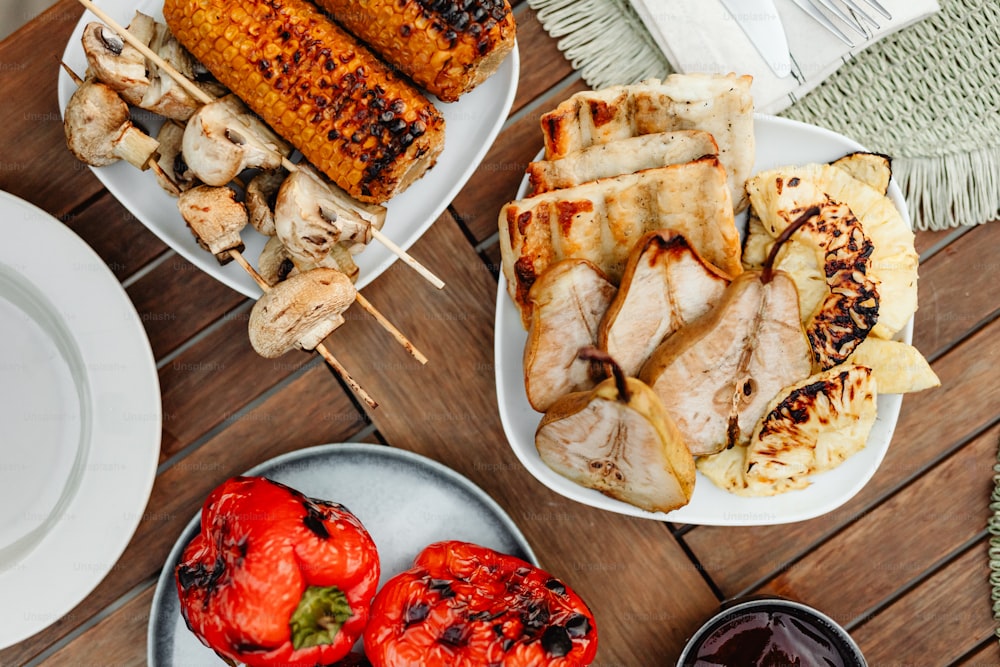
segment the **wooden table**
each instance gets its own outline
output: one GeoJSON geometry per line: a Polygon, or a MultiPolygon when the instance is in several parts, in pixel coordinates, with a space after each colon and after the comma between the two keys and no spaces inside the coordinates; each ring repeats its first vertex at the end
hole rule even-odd
{"type": "MultiPolygon", "coordinates": [[[[432,360],[421,368],[364,316],[356,316],[328,341],[359,381],[382,403],[377,410],[362,409],[315,354],[294,353],[273,362],[255,355],[244,332],[251,301],[191,266],[137,222],[65,148],[56,94],[57,59],[82,11],[73,0],[64,0],[0,44],[0,187],[51,212],[90,244],[123,283],[144,323],[158,364],[164,414],[161,463],[151,497],[133,540],[110,574],[80,605],[36,636],[0,652],[0,665],[129,665],[145,663],[147,623],[154,583],[171,546],[210,490],[225,478],[283,452],[327,442],[365,441],[411,450],[445,463],[476,482],[504,507],[526,535],[544,566],[574,586],[591,605],[601,630],[597,665],[640,667],[673,664],[685,639],[723,599],[753,593],[778,593],[818,607],[848,627],[873,665],[1000,665],[990,608],[986,523],[1000,424],[996,369],[1000,365],[999,224],[916,236],[922,265],[915,344],[931,361],[944,387],[905,398],[893,445],[874,479],[847,505],[821,518],[785,526],[744,528],[698,527],[633,519],[584,507],[548,491],[520,466],[503,437],[495,395],[492,345],[498,264],[496,218],[500,205],[513,196],[526,163],[541,146],[538,116],[584,85],[523,1],[516,9],[522,65],[517,100],[501,135],[474,176],[411,252],[445,279],[448,288],[438,293],[407,269],[389,270],[364,291],[432,360]]],[[[3,614],[17,608],[18,601],[0,597],[3,614]]]]}

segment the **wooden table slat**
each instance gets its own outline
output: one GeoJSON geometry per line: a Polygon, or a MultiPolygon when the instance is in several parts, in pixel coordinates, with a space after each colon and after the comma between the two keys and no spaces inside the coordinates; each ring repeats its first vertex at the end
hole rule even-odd
{"type": "Polygon", "coordinates": [[[134,304],[151,344],[154,356],[158,360],[171,353],[195,335],[244,302],[246,298],[202,271],[179,255],[171,254],[128,287],[127,291],[134,304]]]}
{"type": "Polygon", "coordinates": [[[143,267],[165,253],[170,252],[169,248],[140,222],[111,195],[105,193],[79,213],[63,216],[64,222],[102,257],[107,265],[119,280],[124,280],[132,276],[143,267]]]}
{"type": "Polygon", "coordinates": [[[1000,241],[1000,225],[989,224],[977,227],[969,231],[921,266],[919,302],[920,307],[915,317],[914,345],[926,355],[935,355],[995,313],[997,306],[996,287],[1000,274],[1000,262],[995,251],[1000,241]]]}
{"type": "Polygon", "coordinates": [[[0,124],[5,138],[0,151],[0,190],[9,192],[37,205],[58,217],[73,210],[102,190],[102,186],[90,170],[75,159],[67,150],[56,90],[61,54],[83,10],[75,0],[61,0],[35,20],[3,41],[3,50],[0,59],[0,87],[5,93],[0,99],[0,124]]]}
{"type": "MultiPolygon", "coordinates": [[[[985,542],[980,542],[935,575],[852,632],[870,665],[912,665],[916,667],[936,667],[950,664],[993,634],[994,626],[988,602],[990,593],[985,542]]],[[[995,658],[988,665],[999,665],[995,658]]]]}

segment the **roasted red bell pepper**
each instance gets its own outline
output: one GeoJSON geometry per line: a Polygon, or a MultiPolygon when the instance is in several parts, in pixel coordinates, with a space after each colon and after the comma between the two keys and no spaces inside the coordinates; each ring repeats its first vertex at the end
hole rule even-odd
{"type": "Polygon", "coordinates": [[[365,651],[374,667],[544,667],[582,667],[593,662],[597,649],[597,632],[592,614],[578,595],[546,572],[518,558],[465,542],[450,541],[431,544],[416,557],[414,567],[390,579],[374,599],[371,619],[364,635],[365,651]]]}
{"type": "Polygon", "coordinates": [[[380,567],[375,544],[359,520],[341,505],[310,498],[284,485],[259,477],[234,477],[210,493],[202,509],[201,530],[184,551],[175,573],[182,614],[187,624],[199,639],[222,657],[254,667],[310,667],[334,663],[347,655],[368,622],[371,602],[378,586],[380,567]]]}

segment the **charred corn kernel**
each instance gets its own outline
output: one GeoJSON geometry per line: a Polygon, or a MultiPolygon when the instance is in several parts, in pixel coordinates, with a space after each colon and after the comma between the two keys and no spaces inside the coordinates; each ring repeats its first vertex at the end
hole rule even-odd
{"type": "Polygon", "coordinates": [[[425,96],[382,62],[355,39],[304,0],[164,0],[164,17],[175,36],[220,82],[234,92],[275,131],[298,148],[308,160],[359,201],[382,203],[402,190],[432,166],[444,143],[444,118],[425,96]],[[212,14],[214,23],[204,17],[212,14]]]}
{"type": "Polygon", "coordinates": [[[516,27],[508,0],[313,0],[338,22],[414,81],[444,101],[453,101],[480,83],[495,71],[514,46],[516,27]]]}

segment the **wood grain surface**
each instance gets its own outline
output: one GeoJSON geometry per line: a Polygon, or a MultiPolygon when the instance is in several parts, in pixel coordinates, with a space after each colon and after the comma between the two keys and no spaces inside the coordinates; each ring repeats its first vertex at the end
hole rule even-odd
{"type": "MultiPolygon", "coordinates": [[[[541,147],[539,116],[585,85],[525,2],[516,3],[521,70],[514,106],[502,132],[470,180],[411,252],[447,282],[439,292],[398,262],[363,291],[431,360],[425,367],[413,360],[366,314],[355,307],[326,343],[381,406],[370,410],[314,355],[297,352],[269,361],[254,354],[245,332],[252,301],[213,280],[167,247],[121,206],[65,148],[56,94],[57,60],[82,11],[74,0],[63,0],[0,44],[0,187],[53,213],[94,248],[125,287],[139,314],[157,360],[164,416],[160,463],[153,491],[132,541],[107,578],[76,608],[28,640],[0,651],[0,665],[143,665],[146,661],[146,631],[154,585],[168,552],[209,491],[221,481],[281,453],[327,442],[362,441],[406,449],[442,462],[480,485],[518,523],[545,568],[570,583],[592,606],[601,633],[597,666],[654,667],[673,664],[687,636],[726,598],[762,593],[786,596],[814,605],[844,624],[863,648],[872,666],[1000,666],[990,607],[986,523],[1000,428],[1000,394],[995,377],[1000,361],[999,225],[917,234],[922,277],[914,343],[931,361],[944,386],[905,398],[892,445],[876,476],[852,500],[821,518],[789,525],[733,528],[681,525],[630,518],[576,504],[545,488],[521,466],[506,441],[498,415],[493,348],[498,267],[497,213],[516,191],[526,165],[541,147]]],[[[0,609],[17,607],[0,595],[0,609]]]]}

